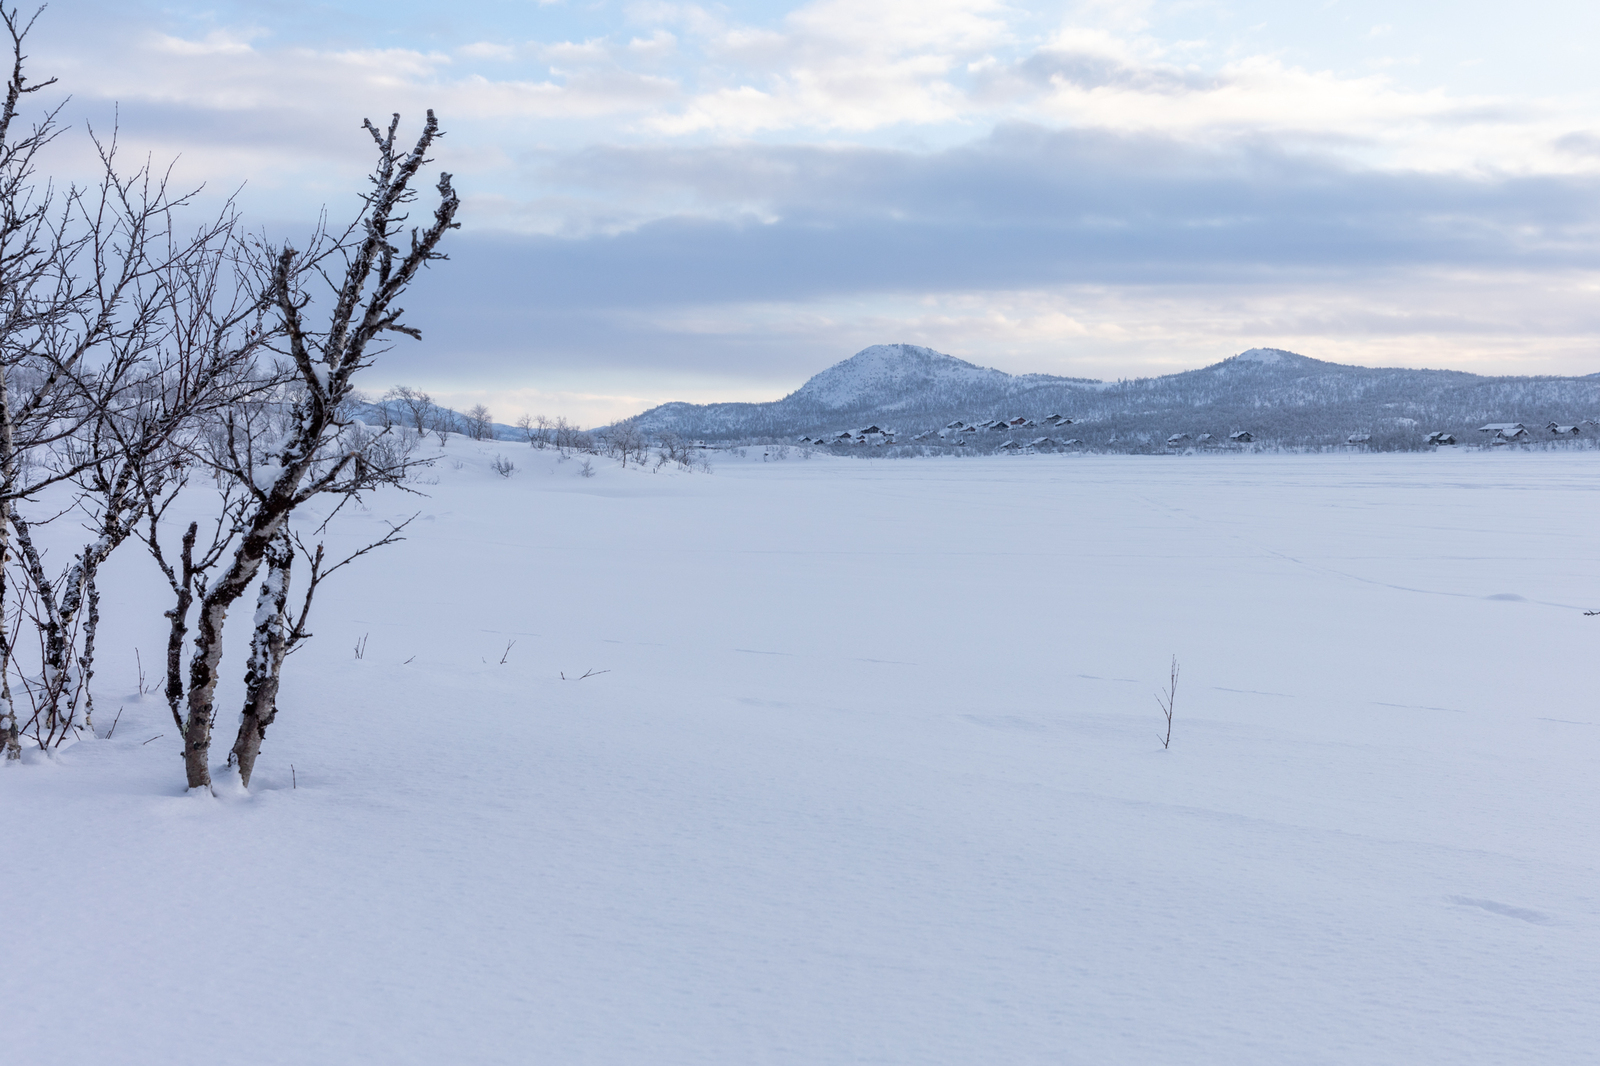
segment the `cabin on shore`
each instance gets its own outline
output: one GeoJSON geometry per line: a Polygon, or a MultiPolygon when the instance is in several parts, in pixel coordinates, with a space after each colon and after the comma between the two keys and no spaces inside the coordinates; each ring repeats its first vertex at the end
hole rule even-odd
{"type": "Polygon", "coordinates": [[[1230,434],[1228,438],[1231,442],[1238,443],[1250,443],[1254,441],[1253,434],[1249,431],[1237,431],[1230,434]]]}

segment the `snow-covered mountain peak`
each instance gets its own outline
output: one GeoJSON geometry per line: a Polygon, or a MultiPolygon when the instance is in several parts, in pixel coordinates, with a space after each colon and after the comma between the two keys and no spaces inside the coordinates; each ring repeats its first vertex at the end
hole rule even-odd
{"type": "Polygon", "coordinates": [[[810,379],[790,399],[825,409],[851,408],[887,397],[908,397],[926,394],[950,385],[995,381],[1010,378],[1001,371],[981,367],[925,347],[908,344],[881,344],[868,347],[810,379]]]}
{"type": "Polygon", "coordinates": [[[1273,348],[1254,348],[1236,355],[1233,361],[1244,363],[1255,363],[1265,365],[1272,365],[1290,362],[1303,358],[1295,353],[1273,348]]]}

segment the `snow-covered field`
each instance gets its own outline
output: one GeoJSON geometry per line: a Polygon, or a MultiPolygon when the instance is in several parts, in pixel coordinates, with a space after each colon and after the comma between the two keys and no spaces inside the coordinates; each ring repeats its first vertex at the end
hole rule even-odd
{"type": "MultiPolygon", "coordinates": [[[[178,738],[158,693],[138,697],[133,647],[155,673],[162,623],[102,635],[101,730],[125,706],[116,734],[0,773],[7,839],[0,849],[0,1061],[23,1064],[153,1064],[1534,1063],[1594,1062],[1600,977],[1600,710],[1596,704],[1600,593],[1600,468],[1589,454],[1160,458],[1035,457],[913,461],[724,459],[710,475],[579,467],[520,447],[510,481],[488,470],[494,450],[456,441],[422,501],[391,494],[333,524],[339,547],[420,506],[411,539],[334,578],[318,605],[315,641],[291,659],[252,795],[184,796],[178,738]],[[1183,665],[1170,751],[1154,697],[1174,653],[1183,665]]],[[[110,598],[159,597],[163,587],[135,544],[114,561],[110,598]]]]}

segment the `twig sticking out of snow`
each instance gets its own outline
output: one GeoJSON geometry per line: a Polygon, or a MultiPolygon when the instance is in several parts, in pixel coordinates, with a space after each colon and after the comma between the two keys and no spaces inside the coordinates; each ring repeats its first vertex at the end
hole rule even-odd
{"type": "Polygon", "coordinates": [[[1165,694],[1157,693],[1156,698],[1164,714],[1166,721],[1166,731],[1163,737],[1163,749],[1167,750],[1170,744],[1176,688],[1179,676],[1179,664],[1174,654],[1171,663],[1169,688],[1165,694]]]}
{"type": "Polygon", "coordinates": [[[582,675],[571,679],[566,678],[564,672],[559,673],[562,680],[571,680],[580,681],[589,677],[611,672],[610,670],[595,670],[591,668],[582,675]]]}
{"type": "Polygon", "coordinates": [[[514,638],[508,642],[499,662],[502,666],[506,663],[510,651],[516,642],[514,638]]]}

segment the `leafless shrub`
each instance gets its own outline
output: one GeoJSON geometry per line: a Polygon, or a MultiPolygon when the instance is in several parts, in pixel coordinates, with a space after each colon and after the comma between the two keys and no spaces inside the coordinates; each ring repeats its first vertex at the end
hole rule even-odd
{"type": "Polygon", "coordinates": [[[657,469],[668,463],[672,463],[685,470],[701,469],[709,471],[709,461],[704,449],[694,447],[691,441],[675,433],[665,433],[658,438],[656,446],[658,450],[657,469]]]}
{"type": "Polygon", "coordinates": [[[620,459],[622,468],[626,467],[630,458],[637,462],[641,461],[647,447],[647,442],[643,433],[630,421],[612,427],[606,434],[605,441],[607,454],[620,459]]]}
{"type": "Polygon", "coordinates": [[[504,478],[510,478],[516,469],[515,465],[509,460],[502,456],[497,454],[492,464],[492,469],[498,474],[504,478]]]}
{"type": "Polygon", "coordinates": [[[551,434],[554,445],[563,456],[569,456],[577,452],[586,452],[593,453],[594,443],[590,435],[561,416],[557,416],[550,425],[551,434]]]}
{"type": "Polygon", "coordinates": [[[582,460],[579,472],[582,477],[591,478],[596,474],[590,459],[586,458],[582,460]]]}
{"type": "Polygon", "coordinates": [[[441,446],[448,445],[448,435],[452,433],[462,434],[464,430],[456,413],[448,408],[435,406],[430,416],[428,428],[436,435],[441,446]]]}

